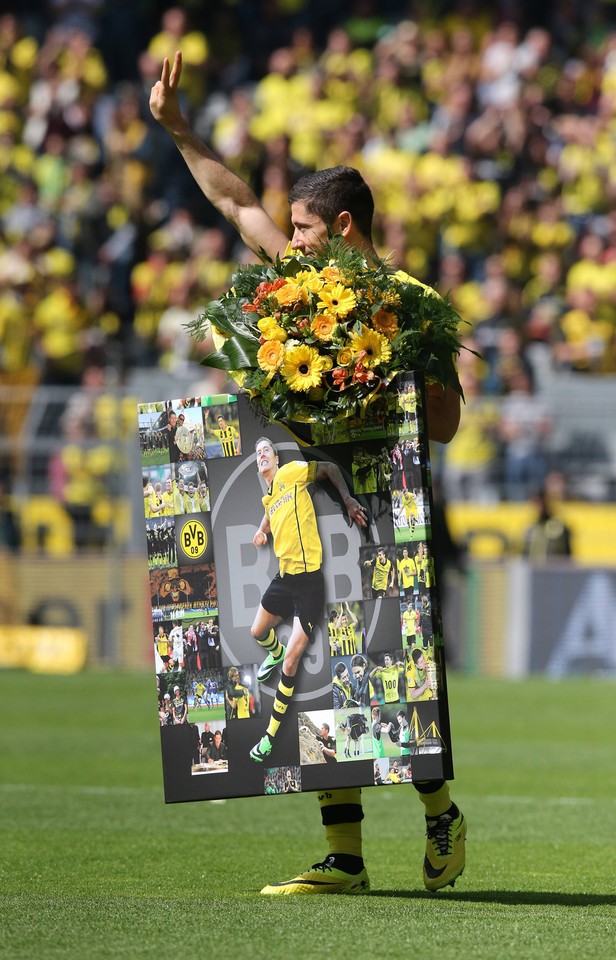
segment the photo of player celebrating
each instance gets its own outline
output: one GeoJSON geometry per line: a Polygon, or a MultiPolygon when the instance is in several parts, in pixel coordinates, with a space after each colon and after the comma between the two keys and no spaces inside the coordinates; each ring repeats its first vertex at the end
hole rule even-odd
{"type": "Polygon", "coordinates": [[[399,595],[396,580],[396,566],[388,552],[392,553],[391,549],[387,549],[383,546],[377,546],[375,555],[371,558],[362,560],[362,564],[366,571],[366,576],[362,577],[363,594],[365,599],[379,599],[399,595]],[[372,568],[372,572],[369,576],[368,568],[372,568]]]}
{"type": "Polygon", "coordinates": [[[271,753],[274,739],[293,695],[297,670],[315,624],[322,619],[324,610],[324,583],[322,569],[322,548],[312,498],[308,490],[310,484],[329,481],[341,497],[350,522],[363,527],[367,525],[366,511],[352,496],[338,466],[330,462],[294,460],[281,466],[276,448],[268,437],[260,437],[255,446],[258,473],[267,487],[262,500],[265,513],[252,542],[259,548],[266,546],[271,533],[273,550],[279,561],[279,569],[262,598],[250,632],[267,654],[257,673],[259,682],[267,681],[280,663],[282,668],[271,715],[265,734],[250,752],[251,759],[260,763],[271,753]],[[291,617],[293,626],[286,648],[277,639],[274,627],[291,617]]]}
{"type": "Polygon", "coordinates": [[[226,405],[222,408],[218,408],[218,413],[205,407],[204,414],[204,425],[206,433],[213,440],[206,446],[206,454],[207,458],[241,456],[241,438],[236,423],[231,422],[229,413],[230,405],[226,405]]]}

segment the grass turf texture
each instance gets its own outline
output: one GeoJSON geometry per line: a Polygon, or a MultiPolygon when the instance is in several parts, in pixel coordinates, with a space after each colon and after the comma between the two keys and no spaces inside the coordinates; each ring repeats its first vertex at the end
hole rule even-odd
{"type": "Polygon", "coordinates": [[[364,848],[373,887],[371,897],[263,898],[257,892],[264,883],[286,878],[325,855],[315,795],[165,806],[162,799],[160,756],[151,676],[89,672],[72,677],[47,678],[18,673],[4,673],[5,711],[0,753],[0,793],[3,831],[0,865],[0,956],[18,960],[123,960],[181,953],[183,960],[213,956],[217,958],[340,957],[350,954],[388,958],[411,954],[443,960],[603,958],[614,958],[616,796],[613,725],[614,684],[586,679],[556,684],[537,679],[517,683],[449,677],[457,776],[452,793],[468,817],[467,870],[454,889],[434,895],[424,891],[420,874],[424,840],[421,806],[412,787],[391,787],[365,790],[364,848]]]}

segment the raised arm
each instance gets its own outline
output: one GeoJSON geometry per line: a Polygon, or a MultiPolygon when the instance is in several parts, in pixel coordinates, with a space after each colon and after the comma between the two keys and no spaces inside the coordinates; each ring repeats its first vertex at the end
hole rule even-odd
{"type": "Polygon", "coordinates": [[[284,251],[288,242],[287,236],[274,222],[266,212],[249,186],[240,178],[227,168],[191,130],[179,107],[178,91],[182,69],[182,54],[178,51],[171,66],[167,57],[163,62],[161,77],[152,87],[149,104],[152,115],[171,136],[196,182],[208,200],[236,229],[244,242],[257,255],[261,247],[271,258],[284,251]]]}

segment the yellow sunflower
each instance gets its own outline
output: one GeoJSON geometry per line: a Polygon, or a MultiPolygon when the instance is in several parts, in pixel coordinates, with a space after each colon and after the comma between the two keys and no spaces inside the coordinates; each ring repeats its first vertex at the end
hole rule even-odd
{"type": "Polygon", "coordinates": [[[257,325],[265,340],[269,341],[276,340],[283,344],[287,339],[287,333],[277,322],[274,317],[269,316],[262,318],[258,321],[257,325]]]}
{"type": "Polygon", "coordinates": [[[330,358],[322,357],[315,348],[304,344],[300,344],[289,348],[286,352],[281,370],[282,376],[290,389],[296,392],[305,392],[321,385],[323,372],[333,366],[330,358]]]}
{"type": "Polygon", "coordinates": [[[354,291],[345,287],[341,282],[325,286],[320,294],[321,299],[318,302],[317,307],[338,318],[344,318],[355,308],[357,301],[354,291]]]}
{"type": "Polygon", "coordinates": [[[257,361],[260,368],[269,373],[273,373],[277,371],[281,365],[284,357],[284,348],[282,343],[278,340],[267,340],[260,348],[257,354],[257,361]]]}
{"type": "Polygon", "coordinates": [[[311,330],[320,341],[331,341],[334,330],[337,324],[336,318],[328,314],[319,314],[314,317],[311,326],[311,330]]]}
{"type": "Polygon", "coordinates": [[[364,323],[360,333],[353,333],[350,338],[350,347],[354,355],[362,360],[364,367],[371,369],[380,364],[387,363],[391,358],[392,352],[391,347],[386,337],[376,331],[371,330],[364,323]]]}

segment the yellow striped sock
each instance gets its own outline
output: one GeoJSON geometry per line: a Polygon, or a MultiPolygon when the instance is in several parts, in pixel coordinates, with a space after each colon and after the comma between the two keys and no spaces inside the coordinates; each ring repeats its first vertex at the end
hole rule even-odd
{"type": "Polygon", "coordinates": [[[284,651],[284,648],[276,636],[273,627],[265,639],[261,640],[257,639],[257,643],[270,654],[275,658],[279,658],[284,651]]]}
{"type": "Polygon", "coordinates": [[[347,854],[362,858],[362,836],[361,821],[363,817],[363,810],[361,804],[361,788],[347,788],[325,791],[318,795],[328,848],[328,854],[347,854]]]}

